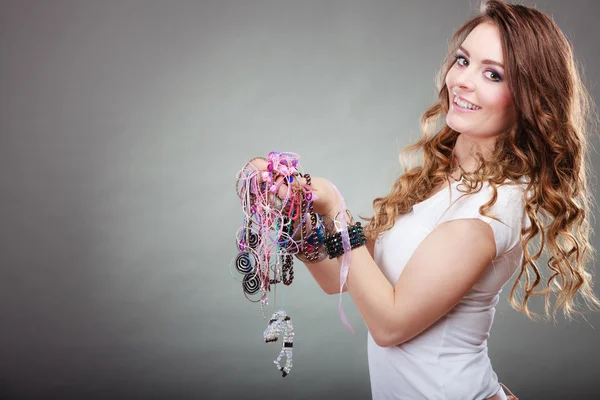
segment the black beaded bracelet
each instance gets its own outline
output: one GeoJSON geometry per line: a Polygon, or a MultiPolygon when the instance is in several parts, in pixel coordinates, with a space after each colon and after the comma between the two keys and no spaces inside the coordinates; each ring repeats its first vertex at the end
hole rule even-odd
{"type": "MultiPolygon", "coordinates": [[[[324,242],[327,248],[327,252],[330,259],[336,258],[344,254],[344,250],[342,240],[342,232],[338,232],[325,238],[324,242]]],[[[357,248],[366,244],[367,242],[366,236],[364,235],[363,228],[360,222],[356,222],[356,224],[348,226],[348,232],[351,250],[357,248]]]]}

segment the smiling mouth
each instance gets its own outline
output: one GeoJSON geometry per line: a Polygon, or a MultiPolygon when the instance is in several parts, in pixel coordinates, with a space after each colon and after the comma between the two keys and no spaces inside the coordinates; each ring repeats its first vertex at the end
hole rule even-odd
{"type": "Polygon", "coordinates": [[[462,99],[457,95],[455,95],[453,101],[453,103],[464,109],[474,110],[473,111],[481,109],[482,108],[478,106],[466,101],[462,99]]]}

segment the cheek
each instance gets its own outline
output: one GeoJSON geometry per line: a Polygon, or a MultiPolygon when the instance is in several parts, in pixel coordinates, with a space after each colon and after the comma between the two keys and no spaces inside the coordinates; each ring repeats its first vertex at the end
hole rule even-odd
{"type": "Polygon", "coordinates": [[[454,68],[452,68],[447,74],[445,79],[445,83],[447,87],[450,94],[452,93],[450,91],[451,85],[454,82],[453,73],[454,68]]]}
{"type": "Polygon", "coordinates": [[[505,129],[512,124],[515,118],[515,112],[513,102],[511,97],[509,93],[504,92],[497,94],[492,100],[491,98],[493,106],[489,109],[494,111],[493,112],[498,124],[502,125],[501,129],[505,129]]]}
{"type": "Polygon", "coordinates": [[[489,108],[502,115],[509,113],[512,113],[513,106],[512,101],[510,94],[505,90],[504,90],[491,93],[487,99],[486,103],[490,106],[489,108]]]}

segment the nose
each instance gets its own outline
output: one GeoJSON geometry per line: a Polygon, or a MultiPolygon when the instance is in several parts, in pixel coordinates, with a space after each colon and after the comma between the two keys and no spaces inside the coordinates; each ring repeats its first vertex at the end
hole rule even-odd
{"type": "Polygon", "coordinates": [[[460,88],[464,90],[470,91],[474,90],[475,85],[474,82],[474,78],[473,74],[472,69],[466,68],[459,72],[456,76],[454,83],[455,86],[460,88]]]}

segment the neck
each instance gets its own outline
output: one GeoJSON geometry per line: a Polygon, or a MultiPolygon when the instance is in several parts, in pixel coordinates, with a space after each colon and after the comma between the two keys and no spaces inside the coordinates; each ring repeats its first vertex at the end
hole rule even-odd
{"type": "Polygon", "coordinates": [[[481,154],[485,160],[492,154],[495,145],[496,139],[495,137],[487,138],[476,138],[463,134],[458,135],[453,151],[453,156],[456,167],[452,174],[453,178],[457,179],[460,174],[459,165],[465,172],[474,172],[478,166],[478,153],[482,153],[481,154]]]}

